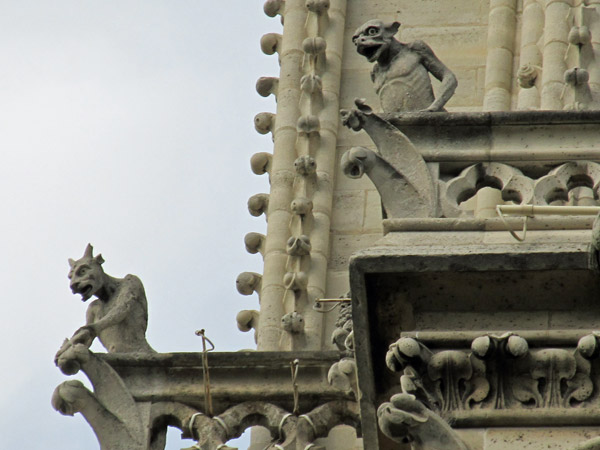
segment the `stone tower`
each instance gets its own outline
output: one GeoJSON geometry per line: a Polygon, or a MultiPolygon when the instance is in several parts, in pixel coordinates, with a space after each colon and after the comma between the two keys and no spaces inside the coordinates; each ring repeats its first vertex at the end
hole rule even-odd
{"type": "MultiPolygon", "coordinates": [[[[155,354],[137,334],[139,353],[117,351],[109,344],[126,319],[145,330],[143,312],[108,322],[99,315],[64,344],[55,361],[67,375],[83,370],[94,384],[94,393],[75,382],[62,383],[54,393],[54,406],[66,415],[81,411],[94,429],[103,449],[162,450],[166,426],[179,427],[196,449],[215,450],[253,426],[252,448],[319,449],[600,449],[600,387],[598,325],[600,321],[598,255],[600,225],[592,226],[600,210],[600,0],[448,0],[442,1],[266,0],[264,13],[283,22],[283,34],[268,33],[261,38],[262,51],[279,59],[280,75],[257,80],[258,94],[277,97],[277,111],[256,114],[255,129],[273,140],[273,153],[258,153],[250,160],[253,172],[269,178],[270,192],[253,195],[247,204],[251,215],[266,217],[267,233],[248,232],[245,248],[264,257],[264,273],[241,273],[236,283],[243,295],[259,294],[258,309],[241,311],[236,320],[241,331],[256,331],[257,352],[181,354],[155,354]],[[110,353],[94,354],[86,348],[97,335],[110,353]]],[[[92,266],[108,286],[134,290],[127,298],[141,298],[139,280],[106,277],[90,248],[73,266],[73,292],[94,295],[76,272],[81,265],[92,266]]],[[[113,301],[99,287],[97,305],[113,301]]]]}

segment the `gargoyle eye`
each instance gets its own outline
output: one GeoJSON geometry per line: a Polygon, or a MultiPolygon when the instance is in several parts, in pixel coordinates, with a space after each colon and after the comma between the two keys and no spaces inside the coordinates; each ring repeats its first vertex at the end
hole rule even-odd
{"type": "Polygon", "coordinates": [[[367,30],[367,35],[372,36],[377,35],[379,32],[378,28],[374,27],[369,27],[367,30]]]}

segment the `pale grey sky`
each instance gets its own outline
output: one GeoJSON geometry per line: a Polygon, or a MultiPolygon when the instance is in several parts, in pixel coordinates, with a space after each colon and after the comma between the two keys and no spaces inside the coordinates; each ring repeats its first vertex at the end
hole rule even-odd
{"type": "MultiPolygon", "coordinates": [[[[250,217],[245,207],[249,196],[269,190],[267,178],[251,174],[248,161],[253,153],[272,150],[271,138],[254,132],[253,116],[260,111],[276,112],[274,98],[262,99],[253,89],[258,76],[278,76],[277,56],[262,55],[259,44],[262,34],[281,31],[280,20],[266,17],[262,11],[263,0],[212,1],[134,0],[0,0],[0,203],[2,210],[0,226],[0,281],[3,311],[0,315],[0,339],[4,343],[0,393],[0,448],[82,450],[99,448],[92,431],[81,416],[63,417],[50,407],[50,397],[55,387],[67,379],[53,364],[53,356],[63,339],[84,323],[86,305],[69,291],[67,257],[80,258],[88,241],[106,258],[105,269],[111,275],[137,274],[144,282],[149,304],[148,342],[160,352],[198,351],[202,345],[193,331],[203,327],[220,352],[254,347],[252,335],[238,332],[234,317],[241,309],[258,309],[258,298],[238,295],[234,280],[241,271],[263,272],[260,256],[245,253],[243,238],[248,231],[266,232],[265,218],[250,217]]],[[[192,442],[181,443],[171,432],[168,450],[189,446],[192,442]]]]}

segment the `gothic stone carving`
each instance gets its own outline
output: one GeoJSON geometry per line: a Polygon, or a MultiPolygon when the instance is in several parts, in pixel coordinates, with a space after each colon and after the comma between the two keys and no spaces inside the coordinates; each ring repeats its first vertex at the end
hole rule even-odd
{"type": "Polygon", "coordinates": [[[454,93],[457,85],[456,77],[436,56],[428,45],[421,41],[402,43],[394,38],[401,23],[395,22],[386,24],[380,20],[370,20],[357,29],[352,39],[357,48],[358,53],[366,57],[368,61],[375,64],[371,73],[371,78],[378,93],[383,111],[387,113],[414,111],[443,111],[444,106],[454,93]],[[439,98],[435,99],[429,73],[441,81],[439,98]]]}
{"type": "Polygon", "coordinates": [[[83,386],[82,382],[75,380],[67,381],[58,386],[52,395],[52,405],[56,410],[65,415],[73,415],[78,412],[82,414],[94,430],[100,444],[101,450],[146,450],[146,431],[140,412],[133,398],[117,373],[105,362],[88,350],[84,344],[78,343],[65,348],[57,359],[57,364],[64,373],[69,375],[77,373],[81,369],[88,377],[94,388],[93,393],[83,386]]]}
{"type": "Polygon", "coordinates": [[[487,335],[476,338],[472,344],[471,353],[460,350],[442,350],[434,353],[415,338],[402,338],[390,346],[386,359],[389,368],[397,372],[402,372],[400,383],[403,392],[413,394],[429,408],[443,413],[474,408],[498,409],[515,408],[523,409],[544,408],[562,408],[577,407],[592,395],[593,389],[589,359],[596,355],[597,340],[588,337],[581,340],[578,351],[556,348],[530,349],[526,340],[512,333],[506,333],[500,336],[487,335]]]}
{"type": "Polygon", "coordinates": [[[343,125],[358,131],[363,129],[367,132],[377,147],[378,153],[362,147],[354,147],[342,156],[341,165],[345,174],[352,178],[359,178],[365,173],[371,178],[381,196],[383,205],[388,216],[393,218],[412,217],[437,217],[437,186],[426,164],[421,155],[407,137],[386,120],[376,114],[372,110],[363,100],[357,99],[355,109],[341,111],[343,125]]]}
{"type": "Polygon", "coordinates": [[[391,401],[383,404],[379,407],[377,413],[379,426],[384,434],[397,442],[404,443],[411,443],[412,450],[468,450],[468,448],[458,435],[446,422],[416,399],[413,395],[403,393],[391,396],[391,401]]]}
{"type": "Polygon", "coordinates": [[[141,281],[135,275],[126,275],[123,279],[106,275],[101,266],[104,261],[101,255],[93,256],[93,247],[88,244],[83,257],[76,261],[69,259],[70,268],[69,275],[71,289],[74,294],[80,294],[84,302],[93,296],[97,297],[88,308],[86,316],[86,325],[78,329],[70,340],[66,341],[55,357],[57,361],[62,352],[72,346],[80,343],[89,348],[92,343],[97,336],[108,352],[155,352],[146,341],[145,334],[147,328],[148,314],[146,295],[141,281]]]}
{"type": "Polygon", "coordinates": [[[589,161],[573,161],[561,165],[552,170],[546,175],[537,180],[534,187],[533,196],[533,203],[539,205],[544,205],[551,204],[555,205],[568,204],[584,204],[580,202],[575,202],[573,195],[576,189],[581,188],[589,190],[588,194],[589,198],[588,204],[595,205],[598,203],[598,191],[600,184],[600,164],[589,161]]]}
{"type": "Polygon", "coordinates": [[[503,199],[515,201],[520,204],[527,204],[531,202],[533,195],[533,181],[516,168],[500,163],[480,163],[466,168],[459,175],[444,185],[445,195],[440,196],[442,200],[442,210],[445,217],[455,217],[466,215],[466,211],[461,210],[460,203],[472,197],[481,188],[487,186],[493,187],[501,190],[503,199]]]}

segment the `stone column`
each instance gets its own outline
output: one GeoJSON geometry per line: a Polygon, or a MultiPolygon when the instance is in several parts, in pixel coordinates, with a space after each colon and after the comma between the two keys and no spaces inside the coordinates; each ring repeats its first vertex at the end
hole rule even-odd
{"type": "Polygon", "coordinates": [[[544,23],[544,11],[538,0],[524,0],[522,20],[521,41],[520,62],[519,66],[521,70],[526,69],[533,70],[535,79],[531,81],[532,85],[528,88],[521,87],[518,96],[518,109],[539,109],[540,105],[540,89],[541,85],[539,77],[541,77],[542,55],[538,43],[543,33],[544,23]]]}
{"type": "Polygon", "coordinates": [[[516,23],[516,0],[491,0],[490,5],[488,32],[488,54],[486,64],[485,91],[483,109],[487,111],[497,111],[510,110],[511,106],[512,79],[516,23]]]}
{"type": "Polygon", "coordinates": [[[278,351],[282,331],[281,326],[281,319],[284,314],[283,299],[285,292],[283,281],[287,262],[286,243],[289,237],[289,225],[291,217],[290,204],[293,197],[294,163],[296,155],[294,150],[297,136],[296,125],[299,115],[299,110],[301,67],[303,60],[302,44],[304,37],[304,24],[306,20],[306,9],[302,0],[287,0],[285,4],[284,19],[284,29],[280,53],[280,78],[277,99],[277,111],[273,133],[274,148],[270,178],[271,187],[267,217],[267,230],[264,253],[264,267],[261,294],[260,320],[258,335],[258,350],[267,351],[278,351]]]}
{"type": "Polygon", "coordinates": [[[563,110],[563,102],[562,97],[564,85],[564,74],[567,69],[565,58],[568,45],[568,34],[570,28],[568,18],[571,8],[571,0],[547,0],[545,7],[545,21],[543,45],[543,68],[541,88],[541,109],[546,110],[563,110]]]}
{"type": "Polygon", "coordinates": [[[330,230],[336,157],[337,135],[339,124],[339,99],[342,55],[347,0],[331,0],[328,15],[328,24],[322,31],[322,36],[327,43],[326,58],[326,67],[322,74],[323,107],[319,114],[321,134],[320,144],[314,156],[317,164],[317,181],[313,197],[313,213],[314,217],[313,228],[310,234],[312,246],[311,263],[308,273],[308,303],[305,310],[306,336],[306,350],[320,350],[323,346],[323,339],[329,339],[323,336],[324,316],[312,308],[316,299],[325,297],[326,288],[327,270],[330,251],[330,230]]]}

